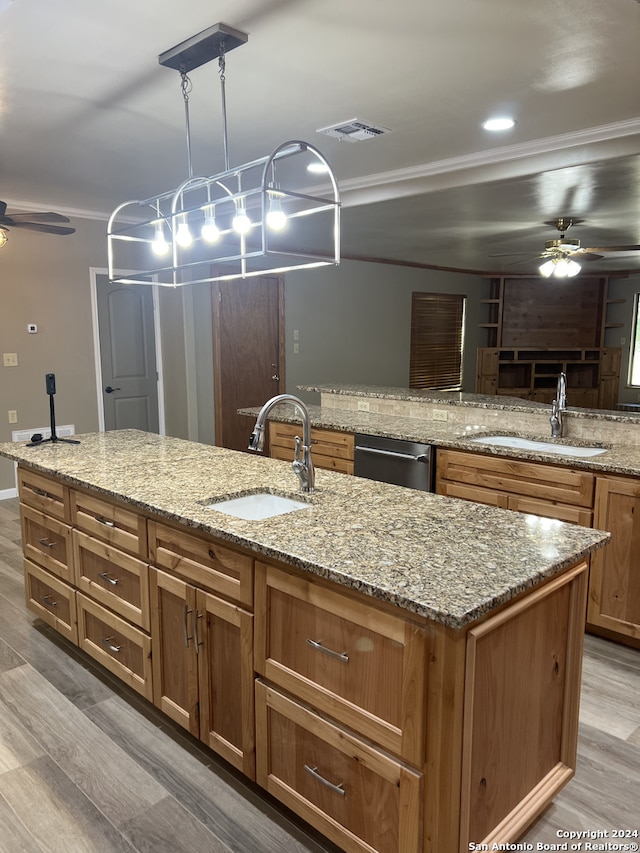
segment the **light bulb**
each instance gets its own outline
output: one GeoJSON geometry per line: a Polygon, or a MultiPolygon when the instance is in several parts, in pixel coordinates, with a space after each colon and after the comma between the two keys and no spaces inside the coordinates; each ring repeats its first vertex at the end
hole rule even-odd
{"type": "Polygon", "coordinates": [[[270,199],[268,211],[266,215],[266,223],[271,230],[278,231],[283,230],[287,224],[287,218],[282,208],[280,199],[276,196],[272,196],[270,199]]]}
{"type": "Polygon", "coordinates": [[[575,261],[571,259],[567,259],[567,277],[574,277],[580,272],[581,268],[580,264],[575,261]]]}
{"type": "Polygon", "coordinates": [[[215,209],[213,205],[208,205],[204,207],[205,219],[201,229],[201,235],[204,241],[208,243],[216,243],[220,236],[220,232],[215,219],[215,209]]]}
{"type": "Polygon", "coordinates": [[[252,223],[243,207],[238,207],[235,216],[233,217],[232,224],[233,230],[237,232],[238,234],[243,235],[249,232],[252,226],[252,223]]]}
{"type": "Polygon", "coordinates": [[[169,244],[166,240],[162,221],[158,220],[155,224],[154,238],[151,244],[152,252],[158,256],[164,256],[169,250],[169,244]]]}
{"type": "Polygon", "coordinates": [[[182,248],[187,248],[192,244],[193,240],[186,218],[184,215],[178,225],[175,238],[178,245],[182,248]]]}
{"type": "Polygon", "coordinates": [[[569,265],[567,259],[563,257],[557,259],[555,264],[554,277],[563,278],[568,276],[569,270],[569,265]]]}
{"type": "Polygon", "coordinates": [[[4,229],[0,228],[0,248],[4,247],[8,241],[8,235],[6,231],[4,229]]]}
{"type": "Polygon", "coordinates": [[[539,270],[540,274],[546,277],[550,277],[554,271],[555,267],[554,260],[550,259],[540,265],[539,270]]]}

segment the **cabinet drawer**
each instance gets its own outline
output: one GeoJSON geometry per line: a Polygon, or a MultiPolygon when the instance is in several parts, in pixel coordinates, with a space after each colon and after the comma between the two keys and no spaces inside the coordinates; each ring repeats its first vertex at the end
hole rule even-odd
{"type": "MultiPolygon", "coordinates": [[[[354,444],[354,436],[350,433],[330,430],[311,428],[312,454],[313,462],[316,467],[337,471],[343,473],[353,474],[354,444]]],[[[269,444],[271,457],[285,461],[293,461],[296,434],[302,436],[302,425],[274,422],[269,423],[269,444]]]]}
{"type": "Polygon", "coordinates": [[[255,667],[258,672],[320,710],[332,716],[419,767],[424,759],[425,680],[426,638],[421,628],[372,604],[365,603],[262,563],[256,563],[256,635],[255,667]]]}
{"type": "Polygon", "coordinates": [[[489,488],[498,491],[570,505],[592,508],[594,492],[594,476],[590,473],[563,467],[456,451],[439,450],[437,454],[438,480],[447,480],[471,486],[489,488]]]}
{"type": "Polygon", "coordinates": [[[418,853],[422,831],[422,775],[383,753],[357,737],[258,680],[256,687],[257,749],[257,780],[264,788],[346,851],[364,851],[382,853],[418,853]]]}
{"type": "Polygon", "coordinates": [[[510,495],[507,504],[507,508],[515,511],[564,521],[588,527],[592,526],[593,513],[587,508],[563,505],[553,502],[510,495]]]}
{"type": "Polygon", "coordinates": [[[73,584],[74,575],[71,542],[71,527],[37,510],[24,505],[21,508],[21,526],[24,556],[42,566],[55,575],[73,584]]]}
{"type": "Polygon", "coordinates": [[[152,701],[151,646],[150,637],[121,618],[79,592],[76,594],[78,610],[78,635],[79,645],[84,651],[132,688],[149,700],[152,701]]]}
{"type": "Polygon", "coordinates": [[[17,475],[19,496],[22,504],[30,506],[59,520],[70,523],[71,515],[70,511],[69,488],[61,483],[48,477],[25,468],[19,467],[17,475]]]}
{"type": "Polygon", "coordinates": [[[74,529],[73,534],[73,545],[76,585],[81,591],[145,630],[150,631],[148,568],[147,564],[105,543],[74,529]]]}
{"type": "Polygon", "coordinates": [[[25,558],[24,563],[25,589],[25,597],[27,607],[49,625],[77,646],[78,640],[76,603],[76,594],[72,588],[25,558]]]}
{"type": "Polygon", "coordinates": [[[92,536],[142,559],[147,559],[146,519],[133,510],[99,497],[79,491],[71,490],[71,502],[73,525],[92,536]]]}
{"type": "Polygon", "coordinates": [[[174,573],[204,589],[215,592],[240,603],[249,609],[253,609],[253,559],[222,545],[208,537],[200,537],[160,523],[149,521],[149,537],[150,559],[155,565],[174,573]]]}

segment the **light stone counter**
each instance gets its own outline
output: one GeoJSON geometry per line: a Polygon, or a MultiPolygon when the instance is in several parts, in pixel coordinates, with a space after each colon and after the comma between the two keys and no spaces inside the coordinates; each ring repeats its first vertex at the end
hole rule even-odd
{"type": "Polygon", "coordinates": [[[204,507],[212,501],[262,490],[302,498],[289,463],[192,442],[131,430],[77,436],[80,445],[51,443],[31,448],[24,444],[0,443],[0,454],[38,471],[55,474],[72,486],[82,486],[126,502],[139,509],[206,532],[264,556],[271,557],[454,628],[462,628],[508,600],[574,564],[608,541],[608,533],[321,470],[316,473],[316,490],[308,499],[311,508],[261,521],[244,521],[204,507]]]}

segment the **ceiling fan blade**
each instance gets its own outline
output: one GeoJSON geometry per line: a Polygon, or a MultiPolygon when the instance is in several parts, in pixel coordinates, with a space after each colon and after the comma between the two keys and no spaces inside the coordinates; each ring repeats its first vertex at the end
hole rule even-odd
{"type": "Polygon", "coordinates": [[[596,253],[589,251],[584,251],[577,253],[571,253],[573,258],[573,254],[575,254],[578,259],[583,260],[590,261],[602,259],[605,255],[596,253]]]}
{"type": "Polygon", "coordinates": [[[640,245],[628,245],[624,246],[593,247],[585,247],[584,251],[589,252],[625,252],[640,251],[640,245]]]}
{"type": "Polygon", "coordinates": [[[511,252],[509,253],[488,254],[487,257],[495,258],[502,257],[507,257],[519,255],[529,255],[530,257],[530,252],[511,252]]]}
{"type": "Polygon", "coordinates": [[[4,201],[0,201],[0,218],[4,216],[6,212],[6,209],[7,205],[4,201]]]}
{"type": "MultiPolygon", "coordinates": [[[[37,212],[35,213],[12,213],[10,216],[4,217],[8,220],[18,220],[24,216],[30,220],[33,219],[43,222],[69,223],[70,219],[66,216],[55,212],[37,212]]],[[[0,219],[2,219],[3,215],[0,215],[0,219]]],[[[7,224],[11,224],[8,221],[7,224]]]]}
{"type": "Polygon", "coordinates": [[[10,226],[12,228],[19,228],[57,235],[67,235],[75,233],[76,228],[41,223],[23,222],[12,222],[10,226]]]}

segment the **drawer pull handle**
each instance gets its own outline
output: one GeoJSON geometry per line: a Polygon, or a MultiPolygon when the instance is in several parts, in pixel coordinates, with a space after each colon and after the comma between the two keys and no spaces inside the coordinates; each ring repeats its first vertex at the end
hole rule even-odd
{"type": "Polygon", "coordinates": [[[51,548],[55,547],[56,543],[54,542],[49,541],[48,538],[44,537],[45,538],[38,539],[37,542],[47,548],[51,548]]]}
{"type": "Polygon", "coordinates": [[[113,528],[115,527],[115,523],[114,522],[109,520],[102,516],[96,516],[96,521],[101,524],[105,526],[113,528]]]}
{"type": "Polygon", "coordinates": [[[214,553],[213,549],[209,549],[208,553],[209,557],[213,560],[217,559],[215,552],[214,553]]]}
{"type": "Polygon", "coordinates": [[[304,766],[305,771],[309,773],[315,780],[342,796],[345,796],[345,791],[342,783],[336,785],[330,782],[317,772],[317,766],[313,768],[306,764],[304,766]]]}
{"type": "Polygon", "coordinates": [[[196,654],[199,654],[199,646],[204,644],[199,640],[198,629],[198,619],[202,619],[203,615],[196,610],[192,612],[194,612],[193,623],[194,639],[194,643],[196,654]]]}
{"type": "Polygon", "coordinates": [[[185,603],[184,608],[184,614],[183,627],[185,647],[189,648],[189,640],[194,639],[188,635],[188,615],[194,611],[191,611],[185,603]]]}
{"type": "Polygon", "coordinates": [[[345,652],[339,653],[322,645],[323,643],[309,639],[308,638],[306,641],[309,646],[344,663],[349,663],[349,655],[345,652]]]}
{"type": "Polygon", "coordinates": [[[47,606],[51,607],[55,607],[59,606],[57,601],[52,599],[50,595],[44,595],[43,597],[42,595],[42,600],[47,606]]]}
{"type": "Polygon", "coordinates": [[[42,497],[50,499],[53,499],[52,495],[49,494],[49,493],[42,489],[34,486],[32,489],[34,493],[42,497]]]}
{"type": "Polygon", "coordinates": [[[116,585],[119,583],[119,579],[110,577],[109,574],[105,572],[102,572],[98,575],[108,583],[112,585],[116,585]]]}
{"type": "Polygon", "coordinates": [[[115,653],[119,653],[121,649],[121,646],[115,645],[113,637],[108,637],[106,638],[102,638],[102,643],[111,651],[115,653]]]}

